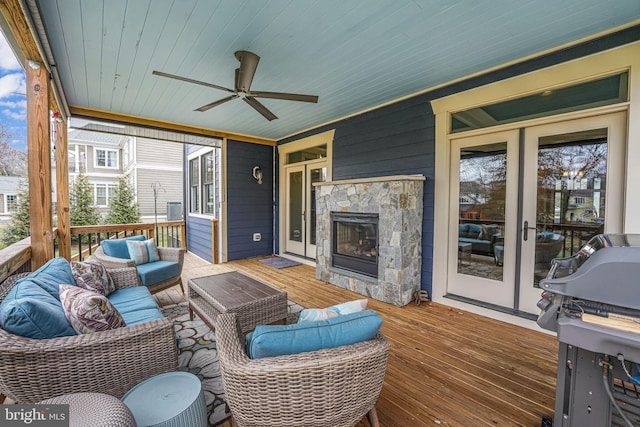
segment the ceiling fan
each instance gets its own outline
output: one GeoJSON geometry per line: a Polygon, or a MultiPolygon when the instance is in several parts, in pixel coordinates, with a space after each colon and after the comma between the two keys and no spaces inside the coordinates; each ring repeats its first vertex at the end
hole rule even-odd
{"type": "Polygon", "coordinates": [[[318,103],[318,96],[276,92],[252,91],[250,87],[260,59],[259,56],[251,52],[242,50],[235,52],[235,56],[240,62],[240,66],[235,71],[235,88],[231,89],[213,84],[154,70],[151,74],[187,82],[197,84],[232,93],[232,95],[202,106],[193,111],[203,112],[237,98],[241,98],[248,104],[270,121],[278,118],[255,98],[266,98],[296,101],[314,103],[318,103]]]}

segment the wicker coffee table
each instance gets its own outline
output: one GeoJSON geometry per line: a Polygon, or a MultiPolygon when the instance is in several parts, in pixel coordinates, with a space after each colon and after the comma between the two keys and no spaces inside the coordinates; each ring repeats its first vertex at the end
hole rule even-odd
{"type": "Polygon", "coordinates": [[[259,281],[239,272],[231,272],[221,274],[192,279],[188,281],[189,311],[192,320],[194,311],[208,326],[215,330],[217,315],[224,313],[236,313],[243,333],[251,331],[258,325],[277,323],[284,323],[287,316],[287,293],[281,290],[259,281]]]}

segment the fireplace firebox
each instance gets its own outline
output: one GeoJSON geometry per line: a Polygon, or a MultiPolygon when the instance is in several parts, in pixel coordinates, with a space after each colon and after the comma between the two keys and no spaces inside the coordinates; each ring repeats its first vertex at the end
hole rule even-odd
{"type": "Polygon", "coordinates": [[[378,277],[378,214],[331,212],[332,230],[332,266],[373,277],[378,277]]]}

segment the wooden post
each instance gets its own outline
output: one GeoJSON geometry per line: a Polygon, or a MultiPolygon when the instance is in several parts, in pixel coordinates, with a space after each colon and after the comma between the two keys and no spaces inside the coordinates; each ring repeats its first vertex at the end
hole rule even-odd
{"type": "Polygon", "coordinates": [[[52,203],[51,190],[50,122],[49,117],[49,76],[44,66],[38,62],[29,60],[26,69],[27,115],[28,167],[29,195],[30,199],[30,228],[32,251],[32,270],[37,269],[53,257],[52,203]]]}
{"type": "Polygon", "coordinates": [[[71,261],[70,219],[68,157],[67,122],[56,120],[54,124],[57,130],[55,142],[56,176],[56,198],[58,229],[58,243],[59,255],[71,261]]]}
{"type": "Polygon", "coordinates": [[[29,180],[29,205],[31,229],[31,268],[35,270],[53,257],[53,231],[51,221],[51,150],[49,136],[49,77],[45,68],[39,62],[30,61],[25,70],[27,81],[27,132],[29,180]]]}
{"type": "Polygon", "coordinates": [[[216,218],[212,218],[212,263],[214,264],[218,264],[218,219],[216,218]]]}

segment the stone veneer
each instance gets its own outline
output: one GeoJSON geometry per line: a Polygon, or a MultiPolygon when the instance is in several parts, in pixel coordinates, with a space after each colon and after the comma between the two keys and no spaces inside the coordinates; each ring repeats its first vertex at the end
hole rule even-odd
{"type": "Polygon", "coordinates": [[[366,296],[399,306],[405,305],[412,301],[413,293],[421,288],[421,264],[423,205],[423,191],[425,176],[391,176],[320,183],[316,184],[317,252],[316,275],[317,279],[354,291],[366,296]],[[331,212],[373,213],[379,215],[378,234],[378,279],[338,268],[332,266],[332,247],[331,212]]]}

